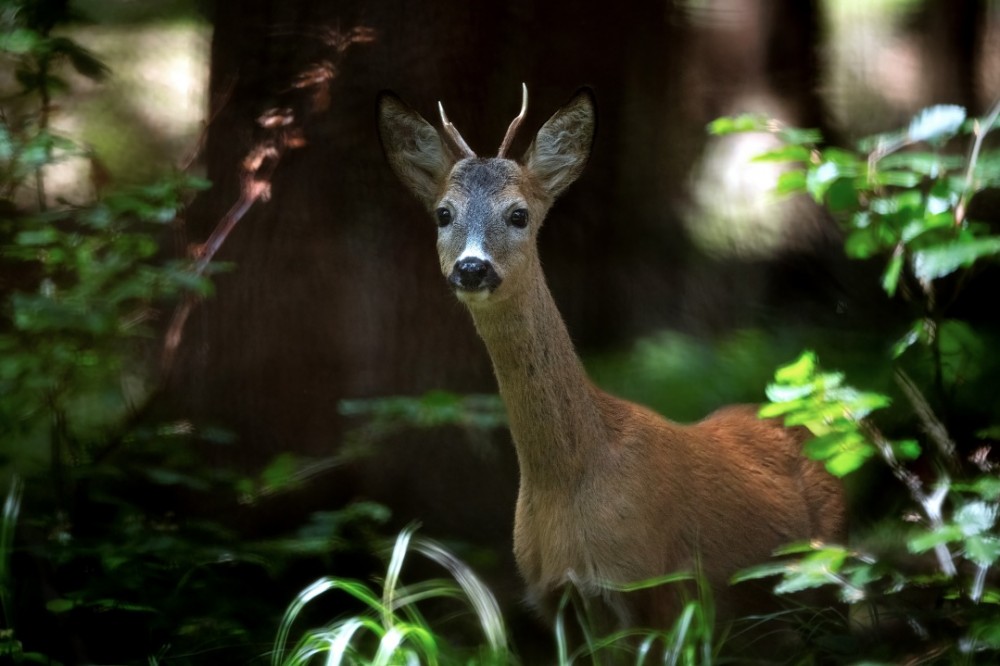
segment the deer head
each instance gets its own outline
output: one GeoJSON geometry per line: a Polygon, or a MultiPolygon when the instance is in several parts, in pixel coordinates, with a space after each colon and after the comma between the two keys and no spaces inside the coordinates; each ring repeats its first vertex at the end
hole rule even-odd
{"type": "Polygon", "coordinates": [[[583,88],[542,126],[520,162],[505,156],[527,109],[527,88],[523,87],[522,109],[509,128],[496,157],[478,158],[445,114],[439,103],[443,135],[393,93],[381,93],[378,102],[378,126],[383,149],[394,172],[434,216],[438,229],[437,245],[441,269],[459,299],[470,305],[482,306],[502,300],[520,289],[540,271],[536,245],[537,233],[552,202],[579,176],[589,156],[596,125],[596,111],[592,91],[583,88]]]}

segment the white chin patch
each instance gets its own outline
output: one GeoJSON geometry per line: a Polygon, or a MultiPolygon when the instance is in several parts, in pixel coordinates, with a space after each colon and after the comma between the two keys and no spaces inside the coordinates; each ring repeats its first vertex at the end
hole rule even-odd
{"type": "Polygon", "coordinates": [[[485,302],[489,297],[491,292],[487,289],[473,290],[456,289],[455,293],[459,300],[467,304],[480,303],[485,302]]]}

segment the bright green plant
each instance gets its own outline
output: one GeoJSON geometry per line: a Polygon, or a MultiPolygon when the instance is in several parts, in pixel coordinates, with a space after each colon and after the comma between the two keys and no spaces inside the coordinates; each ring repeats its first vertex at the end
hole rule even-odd
{"type": "MultiPolygon", "coordinates": [[[[271,661],[273,666],[295,666],[314,663],[334,665],[411,664],[509,664],[519,662],[509,643],[502,614],[494,597],[468,566],[431,539],[416,537],[411,526],[397,536],[379,593],[363,582],[332,577],[321,578],[303,590],[287,609],[276,639],[271,661]],[[292,629],[308,605],[320,596],[333,591],[345,593],[363,607],[362,613],[341,617],[320,628],[305,631],[291,649],[288,645],[292,629]],[[446,638],[448,625],[425,614],[417,605],[439,602],[464,604],[464,612],[450,615],[447,624],[470,615],[482,638],[472,646],[460,646],[446,638]],[[451,577],[403,585],[400,576],[407,554],[417,552],[443,567],[451,577]]],[[[703,580],[698,584],[698,598],[688,600],[673,626],[663,629],[628,628],[605,635],[596,635],[587,603],[569,587],[560,600],[554,628],[558,665],[586,663],[709,665],[716,659],[718,646],[713,625],[714,619],[710,590],[703,580]],[[578,644],[569,638],[570,634],[582,636],[578,644]]],[[[693,580],[690,574],[679,573],[631,585],[615,586],[614,592],[626,594],[653,586],[684,583],[693,580]]],[[[458,632],[468,637],[468,629],[458,632]]]]}
{"type": "MultiPolygon", "coordinates": [[[[824,371],[811,351],[778,370],[760,414],[810,429],[815,437],[806,444],[806,453],[839,477],[850,474],[870,460],[881,460],[906,491],[905,509],[856,545],[796,544],[782,551],[788,560],[750,570],[742,578],[780,575],[779,594],[830,585],[837,587],[842,600],[868,609],[868,623],[877,636],[897,625],[912,635],[902,646],[873,639],[876,658],[901,656],[952,663],[992,663],[1000,651],[1000,593],[990,579],[1000,560],[1000,482],[989,454],[998,429],[993,421],[980,428],[959,427],[960,439],[951,434],[957,413],[981,420],[976,403],[990,384],[989,334],[956,315],[954,305],[985,263],[1000,257],[1000,238],[978,216],[990,212],[976,197],[1000,187],[1000,151],[987,148],[987,135],[998,126],[1000,104],[984,118],[968,119],[964,109],[953,106],[932,107],[918,114],[905,129],[865,139],[853,150],[821,146],[818,132],[788,128],[759,117],[723,118],[710,128],[719,135],[739,131],[768,131],[779,137],[785,145],[757,159],[790,164],[777,183],[779,194],[805,194],[828,209],[844,230],[846,254],[853,258],[882,262],[881,287],[889,297],[902,298],[915,314],[912,324],[884,356],[910,414],[888,420],[895,435],[886,435],[877,423],[894,398],[884,392],[858,390],[847,383],[843,373],[824,371]],[[954,153],[951,139],[968,137],[965,155],[954,153]],[[938,416],[939,410],[953,415],[948,422],[938,416]],[[959,398],[971,404],[963,413],[959,398]]],[[[986,412],[995,418],[995,398],[986,397],[986,412]]]]}
{"type": "Polygon", "coordinates": [[[507,635],[503,619],[495,598],[471,570],[434,541],[414,537],[414,529],[410,528],[400,533],[393,548],[380,594],[373,591],[363,582],[324,577],[303,590],[288,609],[280,627],[272,658],[272,666],[294,666],[311,663],[318,656],[325,664],[429,664],[452,663],[509,664],[507,635]],[[446,642],[440,630],[432,629],[417,604],[434,600],[459,600],[467,604],[483,635],[483,645],[473,648],[460,659],[461,651],[446,642]],[[347,593],[365,607],[364,613],[339,619],[322,628],[307,631],[289,653],[287,645],[292,626],[305,607],[319,595],[335,590],[347,593]],[[401,585],[401,573],[407,554],[414,550],[445,568],[452,578],[431,580],[409,585],[401,585]]]}

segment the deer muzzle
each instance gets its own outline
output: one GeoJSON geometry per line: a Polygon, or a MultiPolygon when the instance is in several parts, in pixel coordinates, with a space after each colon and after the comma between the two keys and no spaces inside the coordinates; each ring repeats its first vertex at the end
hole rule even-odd
{"type": "Polygon", "coordinates": [[[501,279],[489,261],[474,257],[468,257],[457,261],[448,279],[449,283],[458,291],[476,292],[486,290],[491,292],[499,286],[501,279]]]}

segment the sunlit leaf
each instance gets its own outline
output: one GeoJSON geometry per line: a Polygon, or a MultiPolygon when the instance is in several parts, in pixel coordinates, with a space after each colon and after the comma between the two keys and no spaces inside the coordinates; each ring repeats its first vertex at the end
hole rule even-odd
{"type": "Polygon", "coordinates": [[[850,450],[839,453],[825,461],[825,468],[833,475],[839,477],[843,477],[857,470],[871,457],[876,453],[874,447],[868,446],[858,446],[850,450]]]}
{"type": "Polygon", "coordinates": [[[881,171],[875,173],[873,177],[874,182],[883,186],[889,186],[909,188],[914,187],[922,182],[920,175],[907,171],[881,171]]]}
{"type": "Polygon", "coordinates": [[[881,247],[876,230],[870,226],[864,226],[850,231],[845,241],[845,252],[849,257],[863,259],[869,258],[881,250],[881,247]]]}
{"type": "Polygon", "coordinates": [[[824,162],[814,169],[810,169],[806,176],[806,189],[816,202],[821,202],[829,187],[839,178],[846,176],[851,176],[854,174],[849,170],[845,171],[840,165],[832,162],[824,162]]]}
{"type": "Polygon", "coordinates": [[[914,152],[904,151],[887,156],[879,162],[879,166],[886,170],[904,168],[931,178],[937,178],[945,172],[961,168],[965,161],[963,156],[942,154],[927,152],[914,152]]]}
{"type": "Polygon", "coordinates": [[[780,368],[776,372],[775,377],[778,382],[785,383],[801,383],[807,381],[815,372],[817,364],[816,354],[811,351],[805,351],[793,362],[780,368]]]}
{"type": "Polygon", "coordinates": [[[924,281],[930,281],[950,274],[961,268],[971,266],[976,260],[1000,254],[1000,237],[990,237],[978,239],[955,241],[918,250],[914,252],[912,260],[914,275],[924,281]]]}
{"type": "Polygon", "coordinates": [[[896,292],[904,261],[904,256],[900,251],[893,254],[882,276],[882,285],[883,289],[888,295],[893,296],[896,292]]]}
{"type": "Polygon", "coordinates": [[[710,134],[718,136],[722,136],[735,133],[747,132],[768,131],[771,121],[767,116],[760,114],[743,114],[743,115],[732,117],[721,117],[709,123],[707,127],[710,134]]]}
{"type": "Polygon", "coordinates": [[[806,187],[806,175],[803,171],[795,170],[789,170],[781,173],[778,177],[776,187],[776,193],[783,195],[796,194],[805,191],[806,187]]]}
{"type": "Polygon", "coordinates": [[[966,112],[964,108],[956,105],[939,105],[925,109],[918,113],[910,123],[907,131],[909,139],[914,142],[928,141],[933,142],[940,142],[954,136],[960,129],[966,118],[966,112]]]}
{"type": "Polygon", "coordinates": [[[752,162],[807,162],[810,157],[810,150],[804,146],[791,144],[758,155],[753,158],[752,162]]]}
{"type": "Polygon", "coordinates": [[[998,510],[997,504],[981,501],[973,501],[964,505],[955,513],[954,520],[965,536],[973,536],[990,530],[996,522],[998,510]]]}
{"type": "Polygon", "coordinates": [[[968,558],[980,566],[993,566],[1000,558],[1000,539],[992,535],[982,535],[978,534],[965,539],[965,551],[968,558]]]}
{"type": "Polygon", "coordinates": [[[820,131],[816,129],[807,128],[783,127],[778,132],[778,137],[784,142],[790,144],[819,144],[822,140],[822,135],[820,131]]]}
{"type": "Polygon", "coordinates": [[[970,490],[978,494],[986,500],[993,501],[1000,499],[1000,478],[993,476],[983,476],[971,484],[970,490]]]}
{"type": "Polygon", "coordinates": [[[961,540],[963,536],[962,530],[956,525],[946,525],[938,529],[922,531],[910,538],[907,542],[907,546],[911,553],[922,553],[941,545],[961,540]]]}

